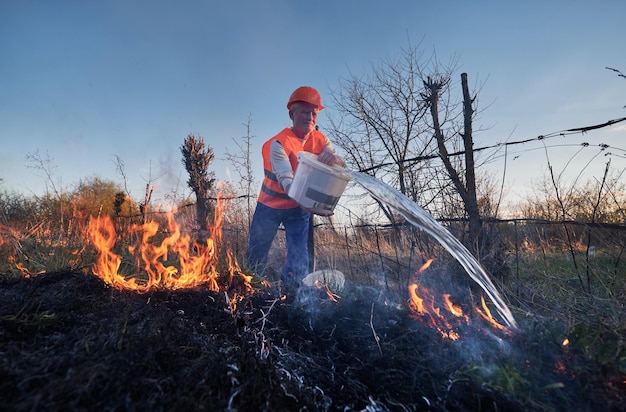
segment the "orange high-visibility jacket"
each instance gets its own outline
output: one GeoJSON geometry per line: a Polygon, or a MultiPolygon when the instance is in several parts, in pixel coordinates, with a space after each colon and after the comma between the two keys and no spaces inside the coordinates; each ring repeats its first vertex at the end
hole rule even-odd
{"type": "Polygon", "coordinates": [[[278,180],[272,170],[270,159],[270,146],[275,139],[282,145],[290,161],[293,171],[295,171],[298,163],[297,153],[303,150],[317,155],[322,152],[326,145],[326,137],[320,132],[315,130],[310,132],[307,139],[304,143],[296,136],[290,128],[285,128],[281,132],[264,143],[262,149],[262,153],[264,165],[264,178],[258,200],[261,203],[267,206],[278,209],[285,209],[297,207],[298,203],[290,198],[288,196],[279,185],[278,180]]]}

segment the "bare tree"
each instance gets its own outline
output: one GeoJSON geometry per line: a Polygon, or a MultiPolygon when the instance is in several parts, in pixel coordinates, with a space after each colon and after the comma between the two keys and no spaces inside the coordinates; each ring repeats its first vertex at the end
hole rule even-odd
{"type": "Polygon", "coordinates": [[[38,149],[33,152],[26,155],[26,159],[31,165],[26,167],[36,169],[45,174],[45,181],[46,195],[48,195],[51,188],[53,193],[56,197],[61,197],[63,194],[63,189],[59,178],[59,184],[55,183],[54,172],[57,166],[53,165],[53,160],[46,150],[45,156],[40,153],[38,149]]]}
{"type": "Polygon", "coordinates": [[[472,105],[474,101],[470,96],[466,73],[461,73],[463,96],[463,131],[461,135],[463,139],[465,164],[465,179],[462,178],[462,172],[453,166],[446,144],[446,139],[439,120],[439,102],[441,90],[447,86],[450,78],[436,79],[429,76],[424,84],[426,90],[425,94],[428,100],[434,132],[440,156],[448,175],[464,204],[464,209],[469,221],[469,236],[468,243],[477,248],[476,244],[481,230],[481,218],[478,206],[473,148],[472,125],[472,118],[474,111],[472,105]]]}
{"type": "Polygon", "coordinates": [[[421,83],[422,57],[415,48],[408,48],[400,57],[382,62],[379,66],[373,67],[371,75],[361,78],[354,76],[341,81],[339,91],[331,93],[331,98],[340,118],[330,118],[331,130],[335,143],[345,150],[348,165],[359,170],[364,170],[396,187],[403,193],[417,200],[412,186],[415,182],[415,174],[420,172],[423,166],[406,159],[426,154],[431,148],[432,134],[425,129],[424,117],[427,113],[427,104],[421,96],[421,83]],[[379,166],[390,162],[389,166],[379,166]]]}
{"type": "MultiPolygon", "coordinates": [[[[64,188],[59,177],[56,184],[54,174],[57,166],[53,164],[53,160],[47,151],[44,156],[37,150],[26,155],[26,160],[32,165],[26,166],[35,169],[45,174],[45,193],[41,197],[37,195],[43,214],[48,216],[51,222],[58,223],[60,228],[65,228],[67,221],[67,217],[70,206],[70,198],[69,194],[64,188]]],[[[62,229],[59,233],[64,233],[62,229]]]]}
{"type": "Polygon", "coordinates": [[[226,147],[226,157],[235,167],[240,179],[240,186],[243,190],[247,201],[246,206],[248,224],[250,223],[254,206],[253,195],[255,180],[252,168],[251,151],[253,135],[251,134],[252,114],[249,114],[246,125],[247,134],[241,138],[244,141],[242,142],[234,138],[232,139],[238,149],[237,153],[230,153],[226,147]]]}
{"type": "MultiPolygon", "coordinates": [[[[460,88],[452,87],[456,63],[454,57],[447,66],[440,64],[435,54],[425,59],[416,47],[408,46],[398,58],[385,60],[371,70],[371,74],[361,77],[354,76],[340,82],[339,90],[331,94],[337,117],[331,117],[331,133],[338,146],[345,150],[348,166],[368,173],[398,189],[436,217],[468,219],[468,229],[458,233],[462,241],[473,251],[483,256],[492,255],[498,243],[482,232],[481,204],[493,204],[480,199],[478,189],[484,187],[477,182],[476,173],[477,162],[473,146],[474,122],[477,112],[477,91],[470,93],[466,72],[461,74],[460,88]]],[[[396,217],[381,205],[392,224],[396,217]]]]}
{"type": "Polygon", "coordinates": [[[214,159],[213,149],[205,145],[204,141],[201,137],[189,134],[181,147],[181,151],[183,155],[183,163],[189,175],[188,185],[193,190],[196,195],[196,206],[197,214],[196,219],[199,226],[200,232],[199,240],[206,236],[210,228],[209,224],[213,209],[211,202],[210,196],[215,180],[213,172],[209,172],[209,166],[214,159]]]}
{"type": "Polygon", "coordinates": [[[435,55],[425,60],[415,47],[409,46],[398,58],[386,60],[372,70],[372,74],[363,78],[353,76],[340,84],[340,90],[331,95],[340,117],[331,119],[331,133],[336,143],[346,151],[349,166],[369,173],[395,187],[434,215],[450,217],[470,217],[472,238],[476,237],[480,229],[480,221],[472,140],[475,97],[470,96],[466,73],[461,75],[463,98],[462,104],[450,88],[456,60],[445,66],[440,65],[435,55]]]}
{"type": "Polygon", "coordinates": [[[353,76],[340,82],[339,90],[330,93],[336,115],[330,117],[330,133],[337,145],[345,150],[348,166],[368,173],[396,188],[435,216],[464,217],[466,203],[458,190],[459,186],[451,180],[450,172],[454,170],[458,176],[464,176],[466,172],[465,164],[454,156],[440,150],[448,144],[454,154],[463,153],[463,140],[458,138],[465,135],[472,139],[471,119],[475,112],[469,99],[469,124],[463,122],[463,107],[449,86],[457,61],[453,58],[448,65],[441,65],[434,54],[428,58],[424,58],[417,48],[410,45],[396,58],[390,58],[373,67],[370,74],[362,77],[353,76]],[[427,86],[429,79],[437,82],[437,111],[440,135],[438,140],[432,120],[432,91],[427,86]],[[443,158],[455,167],[441,167],[443,158]]]}

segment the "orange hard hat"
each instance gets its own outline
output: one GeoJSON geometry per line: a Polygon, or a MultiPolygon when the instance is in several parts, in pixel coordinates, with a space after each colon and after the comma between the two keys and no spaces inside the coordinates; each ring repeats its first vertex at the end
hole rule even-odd
{"type": "Polygon", "coordinates": [[[306,102],[317,106],[320,111],[324,108],[322,105],[321,97],[319,93],[315,88],[307,86],[301,86],[294,91],[291,95],[287,104],[288,111],[290,110],[293,103],[300,101],[306,102]]]}

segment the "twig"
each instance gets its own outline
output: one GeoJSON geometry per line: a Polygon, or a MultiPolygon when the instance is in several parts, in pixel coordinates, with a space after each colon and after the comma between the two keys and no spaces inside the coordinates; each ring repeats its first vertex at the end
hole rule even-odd
{"type": "Polygon", "coordinates": [[[231,315],[233,318],[235,314],[235,309],[232,304],[231,300],[229,299],[227,291],[224,291],[225,299],[225,303],[227,304],[228,308],[225,308],[224,311],[225,311],[231,315]]]}
{"type": "Polygon", "coordinates": [[[238,409],[234,408],[233,407],[233,402],[235,397],[241,392],[242,388],[238,388],[234,391],[233,391],[229,399],[228,404],[227,410],[230,411],[235,411],[238,409]]]}
{"type": "Polygon", "coordinates": [[[275,299],[270,306],[266,314],[261,308],[260,310],[263,316],[254,323],[262,322],[262,326],[261,327],[260,332],[263,332],[265,324],[267,320],[267,318],[272,309],[275,305],[280,299],[275,299]]]}
{"type": "Polygon", "coordinates": [[[261,359],[267,359],[270,354],[270,345],[269,341],[261,331],[255,333],[254,337],[255,339],[255,343],[258,347],[258,354],[261,359]]]}
{"type": "Polygon", "coordinates": [[[370,316],[370,327],[373,333],[374,338],[378,347],[381,356],[383,355],[381,346],[380,345],[380,339],[376,332],[374,328],[373,321],[373,317],[374,301],[372,304],[370,316]]]}

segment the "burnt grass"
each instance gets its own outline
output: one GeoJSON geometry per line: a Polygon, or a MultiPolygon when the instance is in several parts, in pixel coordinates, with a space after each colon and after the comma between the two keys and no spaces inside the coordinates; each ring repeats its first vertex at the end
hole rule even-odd
{"type": "Polygon", "coordinates": [[[112,289],[95,276],[78,271],[25,278],[0,278],[0,410],[21,411],[228,411],[406,411],[433,411],[624,410],[625,393],[624,375],[606,365],[597,365],[575,351],[561,346],[561,337],[544,324],[527,320],[515,334],[498,334],[477,321],[456,331],[462,336],[456,341],[442,338],[437,330],[410,316],[403,305],[390,304],[376,289],[348,285],[337,303],[318,290],[303,290],[281,301],[279,291],[271,287],[255,291],[232,306],[225,293],[205,290],[160,291],[144,294],[112,289]]]}

